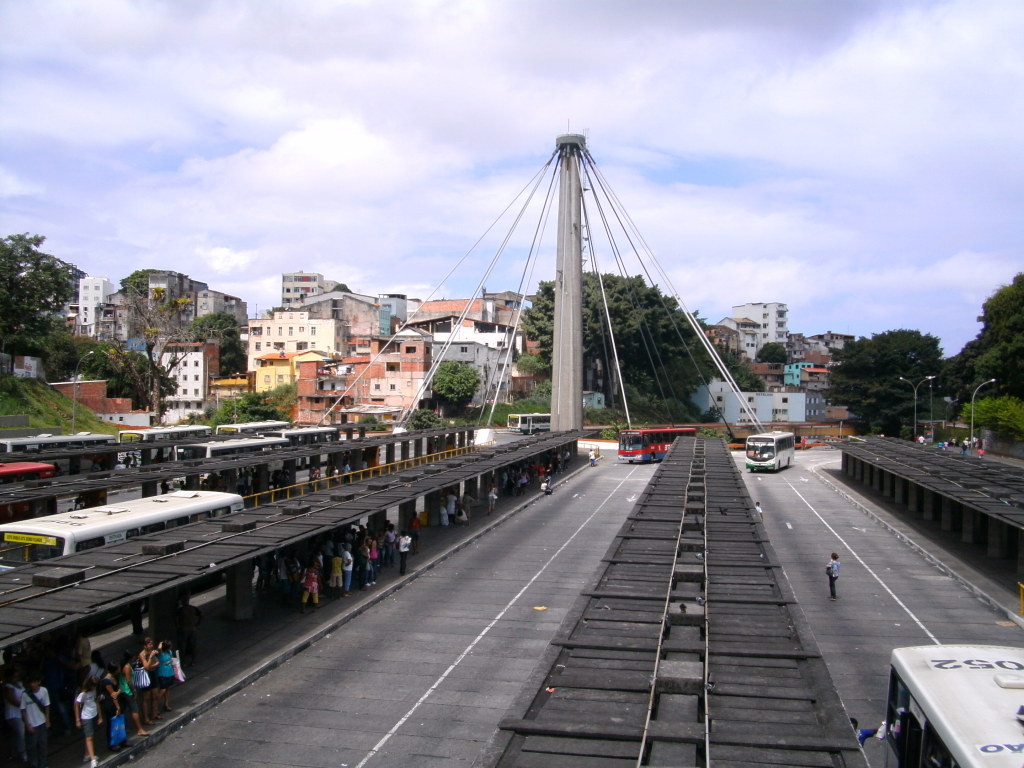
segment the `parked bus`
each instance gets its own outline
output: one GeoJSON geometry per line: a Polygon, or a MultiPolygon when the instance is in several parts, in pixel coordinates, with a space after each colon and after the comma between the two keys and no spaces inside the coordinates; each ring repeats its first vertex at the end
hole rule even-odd
{"type": "Polygon", "coordinates": [[[11,438],[0,440],[0,453],[33,452],[48,450],[71,449],[113,444],[117,441],[113,435],[85,432],[81,432],[73,435],[63,435],[43,434],[30,437],[11,438]]]}
{"type": "Polygon", "coordinates": [[[146,442],[154,442],[207,437],[213,433],[212,427],[200,425],[183,425],[181,426],[162,427],[147,429],[123,430],[119,431],[118,440],[121,443],[146,442]]]}
{"type": "Polygon", "coordinates": [[[748,436],[745,443],[746,467],[752,472],[759,470],[776,471],[788,467],[793,463],[795,456],[795,437],[793,433],[783,432],[772,432],[748,436]]]}
{"type": "Polygon", "coordinates": [[[241,510],[245,507],[242,497],[236,494],[207,491],[176,491],[167,494],[63,513],[0,525],[0,569],[6,569],[90,549],[241,510]]]}
{"type": "Polygon", "coordinates": [[[274,421],[249,422],[228,424],[223,424],[216,427],[216,434],[223,434],[254,435],[273,430],[280,430],[290,428],[290,423],[286,421],[274,421]]]}
{"type": "Polygon", "coordinates": [[[695,437],[697,433],[696,427],[657,427],[653,428],[629,429],[620,431],[619,436],[618,457],[621,461],[648,463],[662,460],[665,456],[675,439],[679,437],[695,437]]]}
{"type": "Polygon", "coordinates": [[[1024,648],[986,646],[930,645],[894,649],[891,654],[890,681],[887,703],[885,740],[895,755],[895,768],[1020,768],[1024,761],[1024,741],[1021,705],[1024,700],[1024,648]]]}
{"type": "Polygon", "coordinates": [[[260,436],[175,446],[175,457],[177,461],[212,458],[219,458],[243,454],[260,453],[269,452],[291,447],[290,441],[284,438],[273,438],[260,436]]]}
{"type": "Polygon", "coordinates": [[[0,465],[0,484],[5,484],[23,482],[27,480],[36,480],[54,477],[57,473],[57,469],[54,464],[31,462],[13,462],[0,465]]]}
{"type": "Polygon", "coordinates": [[[507,426],[508,430],[528,434],[550,431],[551,425],[551,417],[549,413],[534,413],[530,414],[509,414],[507,426]]]}
{"type": "Polygon", "coordinates": [[[322,427],[307,427],[269,431],[261,434],[266,437],[282,438],[288,440],[291,445],[297,446],[338,441],[339,437],[338,428],[330,426],[322,427]]]}

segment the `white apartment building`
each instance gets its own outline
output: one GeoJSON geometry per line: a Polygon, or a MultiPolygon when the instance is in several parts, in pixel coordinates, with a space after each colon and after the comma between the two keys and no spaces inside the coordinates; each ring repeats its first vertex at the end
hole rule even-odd
{"type": "MultiPolygon", "coordinates": [[[[806,421],[806,394],[797,392],[741,392],[740,396],[759,421],[767,427],[770,423],[801,423],[806,421]]],[[[741,402],[725,382],[716,380],[705,386],[700,387],[691,399],[703,413],[713,407],[718,409],[723,415],[723,420],[732,424],[750,424],[751,420],[746,412],[741,406],[741,402]]]]}
{"type": "Polygon", "coordinates": [[[105,277],[85,277],[78,280],[78,311],[75,334],[97,338],[101,336],[100,329],[104,314],[104,310],[110,296],[117,292],[118,288],[105,277]]]}
{"type": "Polygon", "coordinates": [[[250,319],[249,324],[247,358],[248,370],[252,371],[257,369],[256,359],[269,353],[290,353],[317,350],[329,355],[344,355],[346,351],[346,325],[342,320],[313,318],[308,311],[286,310],[274,313],[273,318],[250,319]]]}
{"type": "MultiPolygon", "coordinates": [[[[312,297],[325,293],[327,282],[322,274],[300,272],[282,274],[281,306],[286,309],[297,307],[312,297]]],[[[336,281],[330,281],[332,285],[336,281]]]]}
{"type": "Polygon", "coordinates": [[[170,345],[161,356],[161,364],[170,371],[169,376],[178,383],[177,392],[165,398],[166,410],[162,418],[163,424],[174,424],[186,419],[191,415],[202,414],[209,401],[209,384],[212,377],[219,375],[219,346],[215,343],[181,343],[170,345]]]}
{"type": "Polygon", "coordinates": [[[732,306],[732,318],[745,318],[759,325],[760,329],[757,346],[753,354],[747,354],[753,359],[762,346],[768,343],[777,343],[785,347],[788,339],[788,305],[778,302],[765,302],[732,306]]]}

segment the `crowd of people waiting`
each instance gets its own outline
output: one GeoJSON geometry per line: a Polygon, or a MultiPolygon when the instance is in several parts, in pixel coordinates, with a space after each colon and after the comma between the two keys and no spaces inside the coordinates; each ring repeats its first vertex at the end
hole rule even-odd
{"type": "MultiPolygon", "coordinates": [[[[2,690],[6,738],[12,761],[34,768],[47,767],[50,743],[82,738],[84,762],[96,768],[99,745],[114,754],[128,747],[128,723],[138,738],[150,735],[146,728],[163,719],[163,713],[172,711],[171,690],[185,679],[181,659],[169,639],[156,643],[151,637],[142,637],[137,648],[125,649],[118,661],[106,660],[99,649],[92,649],[89,638],[84,635],[46,635],[5,652],[2,690]]],[[[180,639],[195,653],[193,630],[201,620],[201,613],[184,595],[176,613],[180,639]]]]}

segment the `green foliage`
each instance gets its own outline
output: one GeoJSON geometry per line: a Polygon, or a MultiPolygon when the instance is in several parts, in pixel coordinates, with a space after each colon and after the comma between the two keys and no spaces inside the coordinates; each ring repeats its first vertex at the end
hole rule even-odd
{"type": "Polygon", "coordinates": [[[72,400],[65,397],[56,390],[35,379],[24,379],[3,375],[0,379],[0,415],[28,415],[30,427],[58,433],[69,433],[74,415],[75,430],[116,434],[119,427],[101,419],[89,409],[80,404],[74,406],[72,400]]]}
{"type": "Polygon", "coordinates": [[[48,340],[55,331],[54,318],[74,294],[73,274],[69,265],[40,249],[45,237],[24,233],[0,238],[0,341],[0,350],[8,354],[29,354],[47,346],[48,340]]]}
{"type": "Polygon", "coordinates": [[[947,387],[956,393],[961,402],[969,401],[975,387],[981,382],[996,377],[995,390],[1001,394],[1024,398],[1024,273],[1018,273],[1010,285],[1001,287],[984,303],[981,316],[982,328],[977,337],[966,345],[960,353],[950,361],[947,387]]]}
{"type": "MultiPolygon", "coordinates": [[[[931,335],[912,330],[892,330],[848,343],[834,354],[835,366],[832,371],[830,397],[833,402],[844,404],[873,431],[889,434],[899,434],[901,424],[908,424],[913,421],[914,392],[911,386],[900,380],[901,375],[915,384],[928,375],[942,375],[943,364],[939,340],[931,335]]],[[[927,397],[927,383],[918,389],[919,398],[927,397]]]]}
{"type": "Polygon", "coordinates": [[[247,393],[237,398],[224,402],[210,417],[211,425],[216,426],[222,424],[255,421],[280,420],[291,420],[295,398],[296,386],[291,383],[265,393],[247,393]]]}
{"type": "MultiPolygon", "coordinates": [[[[991,430],[1002,438],[1013,440],[1024,440],[1024,400],[1011,396],[988,398],[978,401],[974,405],[974,419],[975,425],[983,426],[991,430]]],[[[965,408],[967,421],[971,416],[971,406],[969,402],[965,408]]]]}
{"type": "Polygon", "coordinates": [[[224,312],[218,312],[198,318],[192,322],[190,334],[195,341],[216,340],[220,348],[220,375],[245,372],[248,364],[246,347],[240,340],[240,329],[234,316],[224,312]]]}
{"type": "Polygon", "coordinates": [[[536,376],[545,374],[550,371],[550,365],[539,356],[525,353],[518,356],[516,363],[518,370],[523,374],[529,376],[536,376]]]}
{"type": "Polygon", "coordinates": [[[352,293],[352,292],[347,285],[343,283],[336,282],[329,288],[325,292],[336,292],[352,293]]]}
{"type": "Polygon", "coordinates": [[[409,424],[410,429],[417,430],[424,430],[438,428],[444,425],[444,420],[431,410],[421,409],[413,412],[410,417],[409,424]]]}
{"type": "MultiPolygon", "coordinates": [[[[614,362],[601,288],[603,282],[623,379],[643,398],[649,401],[673,402],[668,411],[687,411],[689,398],[702,382],[715,377],[711,363],[674,298],[665,295],[656,287],[648,287],[641,276],[624,278],[616,275],[602,275],[600,283],[596,274],[585,272],[583,290],[583,353],[585,370],[600,372],[598,389],[605,394],[609,407],[618,407],[620,396],[613,384],[614,362]]],[[[523,328],[527,335],[538,342],[539,355],[545,366],[550,367],[553,343],[554,283],[545,281],[540,284],[531,307],[524,315],[523,328]]],[[[630,396],[630,410],[634,404],[630,396]]]]}
{"type": "Polygon", "coordinates": [[[757,362],[766,363],[778,363],[785,364],[788,360],[788,354],[784,345],[776,342],[770,342],[761,347],[756,358],[757,362]]]}
{"type": "Polygon", "coordinates": [[[161,271],[153,268],[147,268],[134,271],[120,281],[120,286],[121,292],[128,296],[133,296],[148,297],[149,291],[149,275],[161,271]]]}
{"type": "Polygon", "coordinates": [[[445,361],[439,365],[432,380],[431,385],[434,394],[444,400],[457,405],[467,403],[477,391],[480,385],[480,377],[478,371],[468,363],[459,361],[445,361]]]}

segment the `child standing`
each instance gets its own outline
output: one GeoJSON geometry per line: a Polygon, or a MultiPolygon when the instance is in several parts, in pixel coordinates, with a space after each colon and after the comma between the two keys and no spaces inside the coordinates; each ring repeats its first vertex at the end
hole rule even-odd
{"type": "Polygon", "coordinates": [[[75,716],[76,726],[82,730],[85,738],[85,755],[82,761],[89,762],[91,768],[97,768],[98,763],[94,745],[95,728],[97,724],[103,725],[103,718],[97,707],[96,688],[97,682],[94,676],[87,677],[75,699],[75,716]]]}

